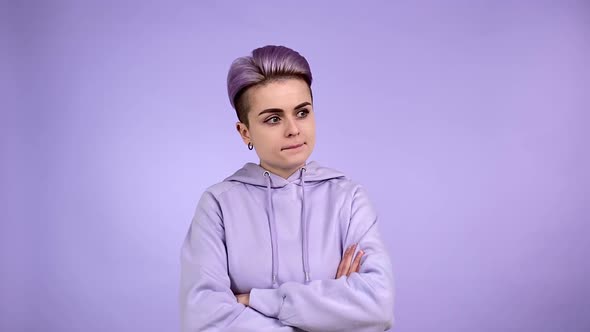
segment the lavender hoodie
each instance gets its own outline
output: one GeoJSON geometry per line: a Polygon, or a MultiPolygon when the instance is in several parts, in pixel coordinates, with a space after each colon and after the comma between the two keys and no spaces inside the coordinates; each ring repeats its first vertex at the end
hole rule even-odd
{"type": "Polygon", "coordinates": [[[341,173],[312,161],[286,179],[265,170],[257,164],[249,163],[223,181],[208,188],[201,197],[181,249],[180,305],[182,331],[385,331],[393,325],[393,279],[391,263],[378,230],[378,217],[364,189],[341,173]],[[365,252],[361,264],[360,272],[335,279],[339,262],[346,248],[355,243],[365,252]],[[238,303],[234,295],[250,292],[249,307],[238,303]]]}

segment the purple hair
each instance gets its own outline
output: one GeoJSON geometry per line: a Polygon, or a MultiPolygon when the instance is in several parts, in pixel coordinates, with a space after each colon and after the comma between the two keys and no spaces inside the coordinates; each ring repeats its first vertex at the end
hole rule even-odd
{"type": "Polygon", "coordinates": [[[283,46],[268,45],[256,49],[252,51],[252,55],[238,58],[232,63],[227,76],[227,86],[229,99],[232,106],[235,110],[239,120],[248,126],[248,118],[247,120],[248,107],[242,97],[245,91],[252,86],[264,84],[281,79],[288,78],[298,78],[302,79],[307,83],[311,94],[312,75],[309,64],[306,59],[297,52],[287,47],[283,46]]]}

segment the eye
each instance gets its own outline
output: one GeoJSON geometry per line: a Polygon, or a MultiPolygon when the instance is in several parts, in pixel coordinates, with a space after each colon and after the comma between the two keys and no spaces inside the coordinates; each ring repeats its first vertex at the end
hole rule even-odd
{"type": "Polygon", "coordinates": [[[277,116],[273,116],[264,121],[265,123],[274,124],[279,123],[277,122],[281,119],[277,116]]]}
{"type": "Polygon", "coordinates": [[[308,116],[307,115],[311,112],[307,109],[304,109],[300,110],[297,114],[300,118],[304,118],[308,116]]]}

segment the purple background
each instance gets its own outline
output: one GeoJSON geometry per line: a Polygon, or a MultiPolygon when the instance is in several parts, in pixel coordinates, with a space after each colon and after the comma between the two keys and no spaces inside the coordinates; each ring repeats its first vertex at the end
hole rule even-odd
{"type": "Polygon", "coordinates": [[[381,229],[392,257],[396,279],[395,331],[590,331],[590,234],[589,124],[590,4],[582,2],[490,1],[434,2],[387,1],[350,5],[304,1],[226,2],[222,1],[80,4],[76,1],[14,1],[1,5],[0,14],[2,47],[1,196],[2,205],[0,331],[178,331],[179,250],[201,192],[257,156],[242,143],[234,129],[235,115],[227,99],[225,81],[231,60],[265,44],[284,44],[301,52],[312,65],[318,142],[311,159],[341,170],[366,186],[381,216],[381,229]]]}

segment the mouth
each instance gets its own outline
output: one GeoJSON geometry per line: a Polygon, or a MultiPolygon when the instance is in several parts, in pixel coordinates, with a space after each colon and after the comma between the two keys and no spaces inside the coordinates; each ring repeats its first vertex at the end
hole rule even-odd
{"type": "Polygon", "coordinates": [[[301,147],[307,143],[300,143],[302,144],[293,145],[285,147],[284,147],[280,150],[287,150],[296,149],[301,147]]]}

